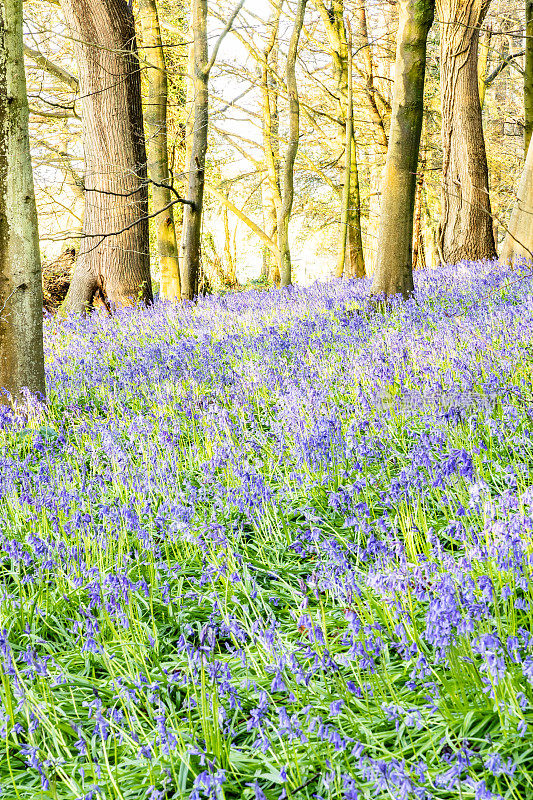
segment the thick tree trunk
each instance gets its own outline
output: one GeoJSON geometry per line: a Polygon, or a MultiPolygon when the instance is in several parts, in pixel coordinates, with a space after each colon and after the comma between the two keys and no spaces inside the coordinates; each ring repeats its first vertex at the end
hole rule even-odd
{"type": "Polygon", "coordinates": [[[294,168],[299,145],[300,127],[299,128],[300,107],[296,74],[296,61],[299,41],[303,25],[307,0],[298,0],[295,19],[287,56],[286,71],[286,81],[289,105],[289,135],[284,167],[282,202],[278,223],[278,236],[279,242],[281,286],[286,287],[292,284],[292,269],[289,239],[289,226],[294,197],[294,168]]]}
{"type": "Polygon", "coordinates": [[[43,303],[38,232],[28,129],[28,106],[24,68],[22,26],[23,21],[22,0],[4,0],[0,5],[0,402],[9,401],[4,390],[17,402],[23,388],[44,397],[45,387],[43,348],[43,303]]]}
{"type": "Polygon", "coordinates": [[[522,258],[533,260],[533,136],[530,143],[518,190],[517,201],[513,211],[511,217],[503,245],[500,260],[505,263],[511,263],[517,259],[522,258]]]}
{"type": "Polygon", "coordinates": [[[83,236],[71,286],[65,304],[66,312],[80,312],[91,306],[95,298],[101,296],[111,307],[129,305],[138,301],[150,302],[152,298],[149,257],[148,202],[147,171],[139,72],[133,15],[125,0],[61,0],[61,5],[72,36],[78,65],[84,135],[86,204],[84,219],[83,236]]]}
{"type": "Polygon", "coordinates": [[[144,55],[148,85],[148,94],[144,117],[146,129],[148,160],[148,171],[152,186],[154,213],[161,211],[156,218],[160,271],[160,292],[162,299],[175,300],[181,298],[179,259],[179,249],[176,234],[173,206],[175,199],[169,187],[170,181],[168,154],[167,118],[168,92],[168,82],[165,58],[162,43],[156,0],[141,0],[139,8],[139,20],[141,24],[144,55]]]}
{"type": "Polygon", "coordinates": [[[486,14],[490,0],[437,0],[437,11],[441,25],[441,72],[443,159],[443,184],[442,217],[440,225],[441,248],[445,260],[450,263],[496,257],[489,191],[488,171],[478,84],[478,53],[479,31],[486,14]]]}
{"type": "Polygon", "coordinates": [[[377,262],[371,293],[388,297],[399,294],[407,298],[414,290],[412,268],[413,217],[415,204],[419,150],[423,118],[424,91],[427,39],[434,17],[434,0],[401,0],[395,73],[392,117],[384,179],[377,262]]]}
{"type": "Polygon", "coordinates": [[[533,0],[525,0],[525,15],[526,19],[525,36],[525,57],[524,80],[524,98],[525,120],[524,137],[525,155],[527,156],[530,141],[533,131],[533,0]]]}

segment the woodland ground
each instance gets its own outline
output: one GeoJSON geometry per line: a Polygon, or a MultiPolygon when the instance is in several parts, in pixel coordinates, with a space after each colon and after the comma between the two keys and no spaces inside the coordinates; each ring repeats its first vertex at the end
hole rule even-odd
{"type": "Polygon", "coordinates": [[[417,274],[418,298],[386,312],[365,309],[366,283],[341,281],[288,291],[244,292],[181,308],[168,305],[46,325],[49,406],[28,422],[3,412],[0,427],[0,784],[8,800],[251,798],[464,798],[533,798],[533,678],[532,593],[533,469],[533,285],[530,266],[509,272],[492,265],[464,264],[455,268],[417,274]]]}

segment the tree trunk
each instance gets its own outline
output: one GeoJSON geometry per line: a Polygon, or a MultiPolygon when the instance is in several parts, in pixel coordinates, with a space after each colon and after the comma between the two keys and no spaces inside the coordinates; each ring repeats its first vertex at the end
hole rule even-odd
{"type": "Polygon", "coordinates": [[[413,218],[415,204],[419,150],[423,119],[424,91],[427,39],[434,17],[434,0],[401,0],[393,96],[393,108],[384,178],[377,261],[371,293],[388,297],[399,294],[407,298],[414,290],[412,266],[413,218]]]}
{"type": "Polygon", "coordinates": [[[350,187],[348,215],[348,247],[347,260],[348,268],[347,273],[349,277],[356,278],[366,278],[364,254],[362,239],[360,205],[360,193],[357,145],[354,135],[352,131],[351,144],[350,175],[350,187]]]}
{"type": "Polygon", "coordinates": [[[43,303],[37,219],[28,129],[28,105],[24,67],[22,28],[23,21],[22,0],[4,0],[0,7],[0,403],[9,401],[1,390],[7,390],[14,402],[21,398],[21,390],[26,389],[45,398],[45,386],[42,321],[43,317],[43,303]]]}
{"type": "Polygon", "coordinates": [[[445,261],[455,263],[464,260],[491,259],[496,257],[489,191],[488,170],[478,83],[478,53],[479,31],[488,9],[489,0],[437,0],[437,11],[441,25],[441,73],[443,152],[443,209],[440,227],[441,247],[445,261]]]}
{"type": "Polygon", "coordinates": [[[422,159],[419,165],[419,170],[417,180],[417,185],[415,201],[414,227],[413,238],[413,250],[412,265],[413,271],[419,270],[425,268],[425,263],[424,246],[422,232],[422,198],[424,179],[424,160],[422,159]]]}
{"type": "Polygon", "coordinates": [[[361,53],[365,67],[365,74],[366,84],[365,89],[371,112],[373,122],[376,127],[376,131],[379,142],[386,152],[388,145],[388,140],[385,128],[384,117],[378,106],[377,98],[379,98],[382,108],[386,105],[383,98],[378,91],[374,79],[374,68],[372,50],[372,43],[369,38],[366,11],[366,0],[359,0],[356,10],[358,21],[359,33],[361,37],[361,53]]]}
{"type": "Polygon", "coordinates": [[[207,20],[207,0],[192,0],[192,17],[193,50],[189,58],[189,70],[193,72],[189,77],[194,93],[193,116],[194,117],[190,148],[188,184],[188,204],[184,209],[181,247],[182,251],[181,285],[183,298],[191,300],[198,296],[201,264],[201,237],[205,183],[205,170],[208,141],[209,115],[209,76],[222,42],[244,4],[244,0],[239,0],[226,25],[213,48],[213,54],[209,58],[207,20]]]}
{"type": "MultiPolygon", "coordinates": [[[[341,124],[339,128],[340,139],[339,148],[343,147],[345,153],[344,174],[344,191],[342,191],[339,254],[335,274],[340,278],[344,273],[353,277],[365,277],[365,271],[361,229],[359,176],[357,158],[357,149],[353,127],[352,72],[353,62],[351,40],[349,43],[344,17],[344,0],[332,0],[331,9],[327,9],[324,0],[315,0],[315,4],[324,24],[333,62],[333,76],[336,83],[336,92],[340,108],[341,124]],[[346,258],[346,243],[348,243],[348,252],[346,258]]],[[[369,48],[362,48],[367,51],[365,58],[367,69],[367,95],[370,101],[371,110],[379,115],[375,101],[373,87],[372,59],[369,48]]],[[[359,22],[362,33],[368,35],[366,24],[366,14],[364,7],[359,17],[359,22]]]]}
{"type": "Polygon", "coordinates": [[[60,0],[67,24],[73,38],[79,73],[84,139],[86,203],[82,241],[70,289],[65,304],[66,312],[81,312],[91,306],[95,298],[101,296],[111,307],[129,305],[138,301],[150,302],[152,298],[149,256],[148,202],[146,153],[144,137],[140,81],[133,14],[124,0],[60,0]]]}
{"type": "Polygon", "coordinates": [[[350,211],[351,195],[352,149],[355,149],[353,130],[353,100],[352,81],[351,36],[348,43],[347,54],[348,69],[347,76],[347,100],[345,112],[346,119],[345,126],[346,133],[345,146],[345,163],[344,184],[342,195],[339,252],[335,276],[340,279],[344,274],[346,262],[346,251],[348,240],[348,231],[350,211]]]}
{"type": "Polygon", "coordinates": [[[201,263],[201,233],[205,179],[205,165],[208,142],[209,104],[209,92],[207,12],[207,0],[192,0],[192,21],[194,41],[194,54],[192,83],[194,88],[194,106],[193,115],[194,119],[191,142],[188,182],[188,198],[194,205],[185,207],[183,221],[182,244],[182,297],[191,300],[198,295],[201,263]]]}
{"type": "Polygon", "coordinates": [[[530,143],[518,190],[517,201],[513,210],[503,245],[500,260],[505,263],[511,263],[520,258],[524,258],[528,260],[533,260],[533,136],[530,143]]]}
{"type": "Polygon", "coordinates": [[[525,33],[526,37],[525,42],[524,94],[525,121],[524,136],[525,155],[527,156],[530,141],[533,131],[533,0],[525,0],[525,8],[526,24],[525,33]]]}
{"type": "MultiPolygon", "coordinates": [[[[264,231],[271,241],[277,243],[278,238],[277,231],[277,222],[278,214],[276,200],[272,193],[271,188],[268,181],[267,185],[262,187],[263,227],[264,231]]],[[[262,278],[277,284],[279,284],[279,261],[276,257],[271,248],[265,244],[263,248],[262,278]]]]}
{"type": "MultiPolygon", "coordinates": [[[[275,74],[278,66],[278,35],[282,4],[278,2],[269,20],[271,31],[262,54],[261,72],[261,86],[263,121],[262,128],[263,151],[267,174],[267,185],[263,191],[263,207],[264,229],[267,235],[274,241],[278,241],[278,221],[281,215],[282,199],[280,185],[279,115],[278,86],[275,74]]],[[[275,286],[280,284],[280,258],[276,259],[269,248],[264,248],[264,269],[265,275],[275,286]]]]}
{"type": "Polygon", "coordinates": [[[173,204],[175,199],[169,187],[170,183],[167,126],[168,84],[167,71],[161,36],[156,0],[141,0],[139,8],[139,19],[142,31],[143,48],[148,86],[148,95],[144,118],[146,126],[149,177],[152,183],[152,193],[154,212],[161,211],[156,217],[160,272],[160,294],[162,298],[173,301],[181,298],[179,254],[174,217],[173,204]]]}
{"type": "Polygon", "coordinates": [[[479,45],[478,72],[478,79],[480,103],[481,109],[483,110],[485,102],[486,89],[487,87],[486,81],[488,74],[488,67],[490,59],[490,52],[492,36],[492,29],[490,25],[484,32],[482,37],[480,34],[479,45]]]}
{"type": "Polygon", "coordinates": [[[282,202],[278,224],[281,286],[286,287],[292,284],[292,269],[289,239],[289,226],[294,197],[294,169],[299,143],[300,130],[299,125],[300,109],[296,71],[296,62],[299,40],[303,25],[307,0],[298,0],[294,25],[287,56],[286,71],[286,81],[289,105],[289,132],[287,149],[285,157],[282,202]]]}

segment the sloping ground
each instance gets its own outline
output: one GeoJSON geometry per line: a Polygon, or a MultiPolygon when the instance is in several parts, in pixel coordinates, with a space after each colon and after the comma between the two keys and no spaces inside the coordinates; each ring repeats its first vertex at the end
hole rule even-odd
{"type": "Polygon", "coordinates": [[[231,295],[179,310],[170,306],[74,321],[46,330],[50,409],[28,425],[4,417],[0,432],[0,595],[2,679],[0,686],[0,776],[4,797],[127,800],[183,798],[456,798],[533,797],[533,659],[531,567],[533,551],[533,298],[528,268],[513,272],[475,264],[419,275],[419,298],[386,314],[364,311],[365,285],[342,281],[295,291],[231,295]]]}

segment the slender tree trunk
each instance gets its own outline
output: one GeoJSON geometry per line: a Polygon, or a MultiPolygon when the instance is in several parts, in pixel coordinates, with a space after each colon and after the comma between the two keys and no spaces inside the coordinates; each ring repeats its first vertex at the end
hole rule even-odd
{"type": "Polygon", "coordinates": [[[78,65],[84,135],[86,203],[82,241],[65,307],[67,312],[80,312],[91,306],[95,297],[100,296],[112,306],[129,305],[138,301],[150,302],[152,298],[149,257],[148,200],[146,153],[144,137],[139,69],[133,15],[125,0],[61,0],[61,5],[72,36],[78,65]]]}
{"type": "MultiPolygon", "coordinates": [[[[261,86],[263,121],[262,132],[264,157],[267,173],[267,185],[263,192],[263,206],[264,230],[273,241],[278,241],[278,220],[281,215],[282,199],[280,185],[279,115],[278,88],[275,72],[277,68],[279,47],[278,35],[282,4],[279,0],[269,20],[271,30],[262,54],[261,73],[261,86]]],[[[280,284],[280,258],[276,259],[269,248],[265,248],[265,275],[275,286],[280,284]]]]}
{"type": "Polygon", "coordinates": [[[414,290],[412,266],[413,218],[415,202],[418,160],[423,117],[424,91],[427,39],[434,17],[434,0],[401,0],[395,74],[392,117],[384,179],[377,262],[371,293],[388,297],[399,294],[407,298],[414,290]]]}
{"type": "Polygon", "coordinates": [[[1,0],[0,5],[0,403],[8,400],[2,390],[6,390],[16,403],[23,388],[44,397],[45,387],[43,348],[43,303],[37,219],[28,129],[28,105],[24,67],[22,28],[23,21],[22,0],[1,0]]]}
{"type": "Polygon", "coordinates": [[[194,92],[193,126],[190,142],[190,156],[188,164],[188,204],[184,209],[181,247],[182,251],[181,285],[182,297],[191,300],[198,295],[201,264],[201,237],[205,183],[205,171],[208,142],[209,112],[209,77],[221,43],[228,32],[245,1],[239,0],[213,50],[213,55],[209,58],[207,20],[208,0],[192,0],[192,24],[193,48],[189,60],[189,69],[193,74],[188,76],[194,92]]]}
{"type": "Polygon", "coordinates": [[[533,260],[533,136],[530,143],[518,190],[517,201],[513,211],[503,245],[500,260],[505,263],[511,263],[520,258],[533,260]]]}
{"type": "Polygon", "coordinates": [[[181,298],[179,259],[179,251],[174,218],[173,203],[175,199],[169,187],[170,179],[168,155],[167,117],[168,95],[168,82],[166,64],[162,43],[156,0],[141,0],[139,8],[139,20],[141,24],[143,44],[143,54],[147,68],[148,94],[144,117],[146,128],[149,176],[152,183],[152,193],[154,213],[161,209],[161,213],[156,217],[160,272],[160,292],[162,299],[173,300],[181,298]]]}
{"type": "Polygon", "coordinates": [[[349,51],[347,58],[348,62],[347,93],[346,121],[345,158],[344,186],[342,193],[340,237],[338,259],[336,269],[336,277],[341,278],[344,273],[346,261],[346,251],[348,240],[348,231],[351,194],[352,152],[353,134],[353,104],[352,81],[351,46],[351,36],[348,45],[349,51]]]}
{"type": "Polygon", "coordinates": [[[188,182],[188,198],[194,205],[185,207],[183,221],[182,244],[182,297],[191,300],[198,295],[201,263],[201,233],[205,179],[205,165],[208,142],[209,104],[208,40],[207,23],[207,0],[192,0],[192,18],[194,41],[194,57],[192,82],[194,89],[194,119],[191,142],[188,182]]]}
{"type": "Polygon", "coordinates": [[[440,227],[441,248],[446,262],[454,263],[464,260],[491,259],[496,257],[489,191],[488,170],[478,83],[478,54],[479,32],[487,11],[490,0],[437,0],[437,11],[441,25],[441,73],[443,152],[443,209],[440,227]]]}
{"type": "Polygon", "coordinates": [[[414,227],[413,238],[413,271],[423,269],[425,265],[423,238],[422,235],[422,197],[424,178],[424,164],[422,160],[419,165],[419,171],[417,179],[417,185],[415,201],[414,227]]]}
{"type": "MultiPolygon", "coordinates": [[[[278,214],[276,200],[273,196],[269,181],[266,186],[264,185],[262,191],[263,223],[263,229],[266,234],[273,242],[277,243],[277,222],[278,214]]],[[[279,284],[279,261],[269,246],[263,245],[263,252],[262,276],[264,280],[269,280],[275,283],[279,284]]]]}
{"type": "Polygon", "coordinates": [[[225,237],[224,250],[226,265],[226,270],[227,284],[232,287],[237,284],[235,259],[232,250],[231,234],[229,224],[229,216],[227,204],[223,204],[223,221],[225,237]]]}
{"type": "Polygon", "coordinates": [[[524,137],[525,155],[527,155],[530,141],[533,130],[533,0],[525,0],[525,15],[526,19],[525,36],[525,58],[524,81],[524,97],[525,119],[524,137]]]}
{"type": "MultiPolygon", "coordinates": [[[[323,22],[326,32],[333,63],[333,76],[335,81],[341,119],[339,149],[343,147],[345,153],[343,190],[341,194],[341,214],[339,252],[335,273],[339,278],[344,272],[353,277],[365,277],[365,272],[361,225],[359,179],[357,156],[357,148],[353,126],[352,80],[350,76],[353,66],[352,47],[348,40],[348,35],[344,17],[344,0],[332,0],[330,10],[326,6],[324,0],[315,0],[315,4],[323,22]],[[346,255],[346,243],[349,249],[346,255]]],[[[372,112],[379,114],[376,104],[373,88],[372,58],[369,48],[363,47],[367,72],[367,94],[372,112]]],[[[368,37],[366,22],[366,13],[364,7],[359,17],[359,22],[362,33],[368,37]]]]}
{"type": "Polygon", "coordinates": [[[278,224],[278,235],[279,239],[281,286],[286,287],[292,284],[292,269],[289,239],[289,226],[294,197],[294,168],[299,145],[300,127],[299,128],[300,107],[296,74],[296,61],[299,41],[303,25],[307,0],[298,0],[295,20],[287,57],[286,70],[286,81],[289,105],[289,132],[287,149],[285,157],[282,202],[278,224]]]}
{"type": "Polygon", "coordinates": [[[374,79],[374,67],[371,42],[369,38],[367,21],[366,6],[366,0],[359,0],[356,10],[358,21],[359,33],[361,37],[361,54],[365,68],[365,73],[366,83],[365,90],[370,107],[373,122],[375,126],[379,143],[385,151],[388,146],[388,139],[385,128],[384,116],[378,105],[379,101],[383,110],[384,106],[384,99],[377,90],[374,79]]]}
{"type": "Polygon", "coordinates": [[[354,278],[365,278],[366,276],[361,225],[361,209],[357,145],[354,134],[352,132],[351,145],[350,186],[348,224],[348,251],[347,255],[348,267],[348,276],[354,278]]]}

